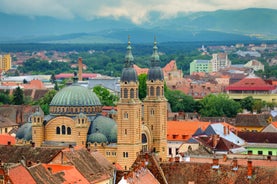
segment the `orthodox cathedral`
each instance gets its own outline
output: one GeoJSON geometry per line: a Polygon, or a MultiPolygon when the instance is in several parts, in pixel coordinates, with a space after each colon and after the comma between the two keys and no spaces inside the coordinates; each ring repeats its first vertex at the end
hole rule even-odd
{"type": "Polygon", "coordinates": [[[40,112],[36,112],[32,115],[31,122],[21,126],[17,133],[17,138],[30,141],[38,147],[54,147],[83,146],[89,149],[101,152],[107,159],[113,163],[119,163],[126,171],[130,168],[140,153],[149,151],[157,153],[161,160],[165,160],[167,156],[167,101],[164,95],[164,78],[162,69],[160,67],[160,62],[156,40],[154,42],[153,53],[151,57],[151,65],[148,72],[147,85],[147,97],[142,101],[140,101],[138,91],[139,86],[138,77],[134,66],[134,59],[132,52],[131,43],[129,38],[125,59],[124,66],[120,80],[120,87],[121,89],[120,98],[117,104],[117,112],[111,111],[110,118],[101,115],[102,107],[100,100],[91,90],[78,84],[77,80],[77,75],[74,76],[74,83],[70,86],[64,88],[55,95],[50,104],[50,114],[45,116],[40,112]]]}

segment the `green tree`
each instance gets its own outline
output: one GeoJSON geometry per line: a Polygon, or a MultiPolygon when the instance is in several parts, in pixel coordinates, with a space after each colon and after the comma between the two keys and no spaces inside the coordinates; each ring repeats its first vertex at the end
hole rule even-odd
{"type": "Polygon", "coordinates": [[[12,104],[16,105],[20,105],[24,104],[24,99],[23,90],[18,86],[13,92],[12,104]]]}
{"type": "Polygon", "coordinates": [[[54,88],[54,90],[58,91],[59,89],[59,85],[58,87],[57,81],[55,81],[54,88]]]}
{"type": "Polygon", "coordinates": [[[52,74],[50,78],[50,81],[53,85],[56,81],[56,79],[54,74],[52,74]]]}
{"type": "Polygon", "coordinates": [[[200,111],[201,116],[212,117],[217,117],[221,116],[234,117],[238,114],[237,113],[241,111],[241,108],[240,103],[235,101],[231,99],[229,99],[229,96],[225,94],[217,94],[219,95],[210,94],[202,99],[201,101],[202,107],[200,111]]]}
{"type": "Polygon", "coordinates": [[[34,103],[40,105],[41,109],[43,110],[45,115],[49,114],[49,105],[51,102],[54,96],[56,95],[57,91],[55,90],[51,90],[49,91],[41,98],[36,102],[34,103]]]}
{"type": "Polygon", "coordinates": [[[138,76],[139,84],[139,99],[142,100],[146,97],[147,93],[147,87],[146,82],[147,78],[147,74],[142,74],[138,76]]]}
{"type": "Polygon", "coordinates": [[[253,106],[253,111],[254,109],[257,113],[261,113],[262,108],[266,106],[266,102],[261,100],[255,100],[253,106]]]}
{"type": "Polygon", "coordinates": [[[253,112],[253,108],[254,102],[255,101],[253,97],[251,96],[249,96],[245,98],[240,101],[240,102],[242,109],[245,109],[251,112],[253,112]]]}
{"type": "Polygon", "coordinates": [[[10,104],[11,100],[11,99],[8,93],[2,92],[0,92],[0,105],[5,104],[10,104]]]}
{"type": "Polygon", "coordinates": [[[101,86],[96,86],[93,88],[93,92],[97,95],[100,100],[102,104],[102,105],[109,106],[115,106],[115,104],[118,100],[118,97],[117,96],[112,94],[105,88],[101,86]]]}
{"type": "Polygon", "coordinates": [[[193,112],[197,109],[195,109],[196,104],[193,98],[190,96],[185,95],[182,91],[176,90],[171,90],[167,89],[165,92],[165,96],[170,104],[172,112],[181,112],[179,111],[187,112],[193,112]]]}

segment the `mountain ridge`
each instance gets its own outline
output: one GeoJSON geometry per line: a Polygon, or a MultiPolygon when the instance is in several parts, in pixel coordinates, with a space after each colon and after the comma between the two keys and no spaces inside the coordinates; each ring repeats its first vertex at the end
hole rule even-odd
{"type": "Polygon", "coordinates": [[[89,21],[82,19],[63,20],[50,17],[37,17],[33,18],[17,15],[11,15],[0,13],[0,22],[6,28],[0,30],[0,42],[17,42],[24,43],[28,42],[49,43],[120,43],[125,42],[128,34],[133,35],[136,41],[141,42],[146,42],[150,37],[151,41],[156,34],[162,41],[204,41],[239,40],[266,39],[277,40],[277,10],[273,9],[259,8],[250,8],[241,10],[219,10],[211,12],[198,12],[183,14],[179,13],[176,17],[168,19],[161,19],[159,13],[152,13],[149,17],[149,21],[138,25],[132,23],[129,19],[125,18],[114,19],[111,17],[101,18],[97,18],[89,21]]]}

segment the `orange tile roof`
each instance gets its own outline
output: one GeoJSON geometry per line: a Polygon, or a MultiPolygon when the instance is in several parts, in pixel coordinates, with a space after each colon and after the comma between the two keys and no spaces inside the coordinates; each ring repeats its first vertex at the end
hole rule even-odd
{"type": "Polygon", "coordinates": [[[175,60],[171,60],[163,69],[164,72],[168,72],[173,70],[176,66],[176,61],[175,60]]]}
{"type": "Polygon", "coordinates": [[[68,183],[80,183],[89,184],[89,182],[84,177],[74,166],[68,165],[50,164],[42,164],[46,169],[50,168],[52,169],[52,173],[55,174],[59,172],[63,172],[64,173],[63,178],[66,180],[62,183],[70,184],[68,183]]]}
{"type": "Polygon", "coordinates": [[[24,184],[36,184],[36,182],[33,178],[31,174],[28,172],[26,168],[21,165],[19,165],[15,167],[9,169],[9,173],[10,181],[11,179],[12,183],[17,184],[17,183],[24,184]]]}
{"type": "Polygon", "coordinates": [[[277,127],[277,122],[273,122],[271,123],[276,129],[277,127]]]}
{"type": "Polygon", "coordinates": [[[134,64],[133,66],[137,73],[137,75],[143,74],[147,74],[149,69],[147,68],[141,68],[138,66],[134,64]]]}
{"type": "Polygon", "coordinates": [[[0,145],[8,145],[8,141],[9,142],[12,144],[10,145],[14,145],[16,141],[15,137],[12,136],[8,134],[1,134],[0,137],[0,145]]]}
{"type": "Polygon", "coordinates": [[[191,121],[168,121],[167,124],[167,140],[180,141],[185,141],[189,140],[194,133],[195,133],[198,128],[200,128],[204,131],[210,124],[210,122],[191,121]]]}

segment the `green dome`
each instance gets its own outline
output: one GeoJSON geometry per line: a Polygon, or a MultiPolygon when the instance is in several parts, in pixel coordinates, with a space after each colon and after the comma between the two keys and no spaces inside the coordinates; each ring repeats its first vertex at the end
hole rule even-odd
{"type": "Polygon", "coordinates": [[[111,130],[109,138],[111,143],[117,143],[117,125],[115,125],[111,130]]]}
{"type": "Polygon", "coordinates": [[[50,106],[90,106],[101,105],[101,103],[99,99],[96,94],[87,88],[79,85],[78,84],[74,84],[70,86],[64,88],[55,95],[50,104],[50,106]]]}
{"type": "Polygon", "coordinates": [[[88,142],[95,143],[95,142],[100,143],[104,143],[108,142],[106,136],[103,134],[99,132],[96,132],[92,134],[88,137],[88,142]]]}
{"type": "Polygon", "coordinates": [[[24,124],[20,127],[16,133],[16,138],[21,139],[25,139],[23,140],[30,141],[32,138],[32,123],[26,123],[24,124]]]}
{"type": "Polygon", "coordinates": [[[103,116],[98,116],[93,122],[93,126],[90,127],[90,130],[91,134],[98,132],[102,133],[108,140],[108,142],[117,142],[117,128],[116,123],[113,119],[103,116]]]}

